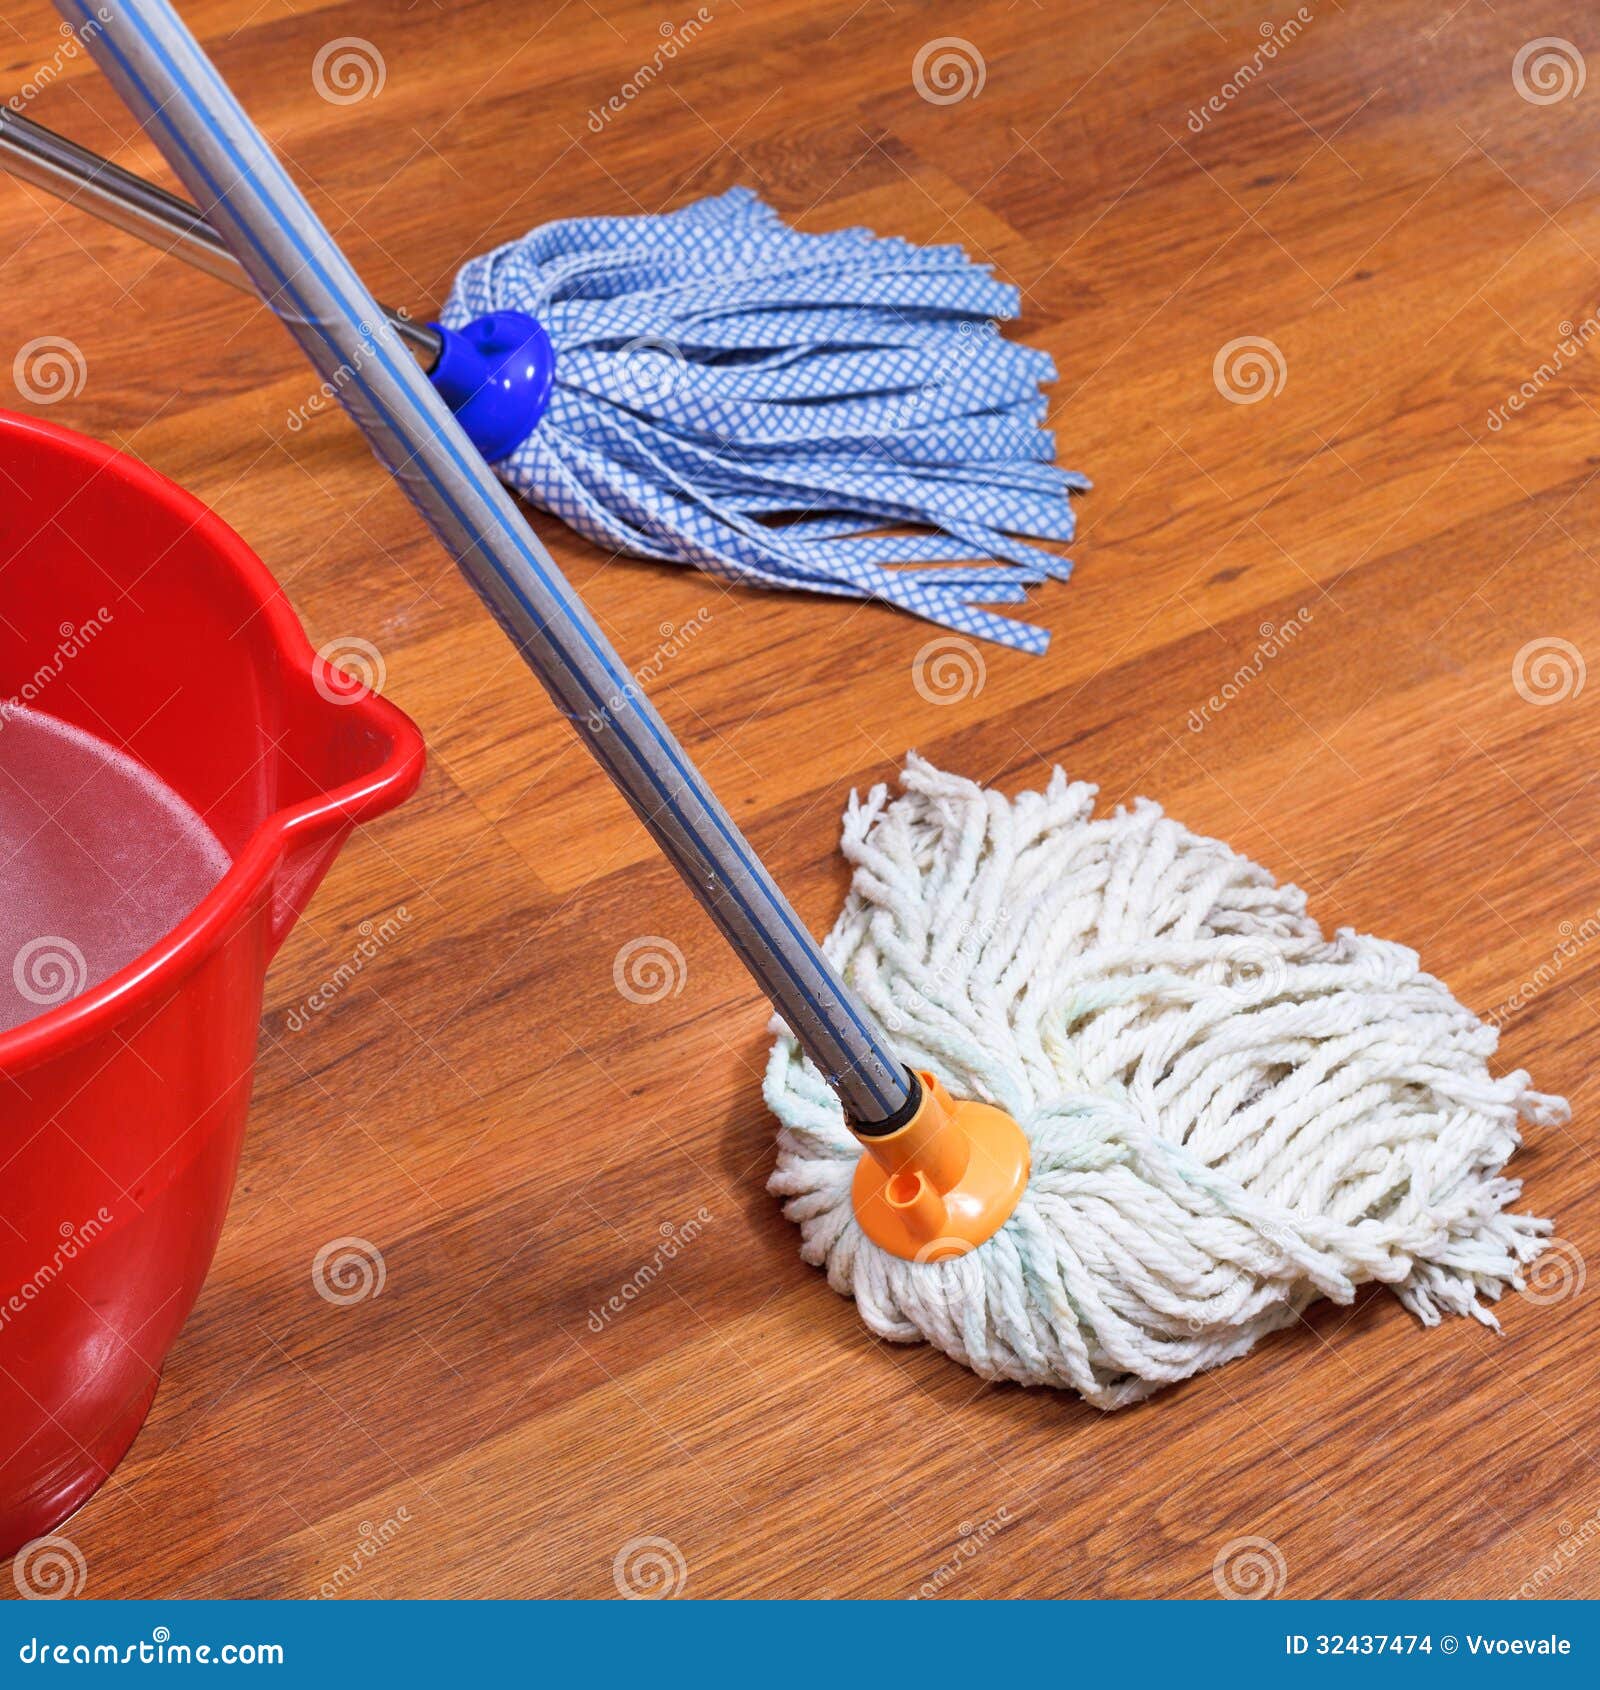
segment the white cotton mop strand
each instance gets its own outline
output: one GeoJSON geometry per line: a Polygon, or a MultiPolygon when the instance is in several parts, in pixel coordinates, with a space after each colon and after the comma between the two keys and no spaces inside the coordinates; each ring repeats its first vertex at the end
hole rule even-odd
{"type": "Polygon", "coordinates": [[[1096,818],[1094,788],[1055,772],[1046,789],[1011,799],[911,757],[894,801],[883,787],[849,803],[841,842],[854,882],[824,951],[884,1025],[907,1064],[1011,1113],[1030,1141],[1032,1171],[1009,1219],[979,1247],[946,1259],[910,1260],[874,1244],[855,1219],[851,1182],[862,1152],[834,1096],[779,1022],[765,1096],[782,1124],[772,1189],[802,1233],[802,1253],[885,1339],[926,1340],[986,1378],[1073,1388],[1099,1408],[1116,1408],[1243,1353],[1321,1296],[1348,1303],[1363,1282],[1383,1282],[1427,1326],[1449,1311],[1496,1325],[1488,1306],[1542,1251],[1550,1223],[1508,1211],[1521,1186],[1501,1172],[1519,1142],[1519,1119],[1542,1126],[1566,1119],[1566,1102],[1531,1090],[1526,1072],[1491,1077],[1487,1064],[1498,1039],[1401,945],[1344,930],[1327,939],[1305,912],[1305,896],[1219,842],[1192,834],[1148,801],[1096,818]]]}

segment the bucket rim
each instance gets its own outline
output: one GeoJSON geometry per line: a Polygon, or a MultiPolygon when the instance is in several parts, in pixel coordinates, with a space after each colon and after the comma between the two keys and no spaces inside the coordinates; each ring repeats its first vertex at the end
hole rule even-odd
{"type": "MultiPolygon", "coordinates": [[[[420,781],[426,752],[420,731],[403,711],[376,693],[326,706],[388,741],[387,754],[362,776],[264,816],[225,873],[193,910],[143,953],[89,989],[0,1034],[0,1075],[15,1074],[54,1058],[165,999],[194,968],[261,915],[277,867],[291,846],[381,815],[408,798],[420,781]]],[[[183,520],[248,594],[277,654],[285,689],[312,688],[325,662],[313,648],[283,589],[248,543],[202,500],[131,454],[56,423],[0,408],[0,438],[31,436],[86,466],[92,476],[108,474],[183,520]]],[[[263,941],[262,974],[275,944],[263,941]]]]}

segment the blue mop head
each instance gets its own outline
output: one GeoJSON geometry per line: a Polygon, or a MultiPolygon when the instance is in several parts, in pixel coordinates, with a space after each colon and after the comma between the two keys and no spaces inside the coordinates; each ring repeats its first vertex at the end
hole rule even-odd
{"type": "Polygon", "coordinates": [[[1040,384],[1056,376],[1047,354],[1004,339],[996,324],[1018,315],[1020,295],[952,245],[926,249],[858,228],[817,236],[794,231],[748,189],[734,189],[666,215],[575,219],[551,223],[466,265],[441,317],[451,330],[492,312],[521,311],[542,323],[556,349],[554,390],[539,426],[495,466],[506,483],[598,545],[650,559],[688,563],[728,580],[892,603],[949,629],[1039,653],[1049,632],[982,608],[1022,602],[1028,585],[1070,574],[1070,562],[1014,536],[1068,542],[1075,529],[1069,495],[1090,483],[1056,467],[1040,384]]]}

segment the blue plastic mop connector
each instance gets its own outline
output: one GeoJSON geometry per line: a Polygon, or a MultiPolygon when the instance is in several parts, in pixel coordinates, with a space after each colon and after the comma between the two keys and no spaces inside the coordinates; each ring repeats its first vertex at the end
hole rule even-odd
{"type": "Polygon", "coordinates": [[[493,463],[507,456],[532,433],[549,404],[554,380],[555,350],[546,329],[533,317],[518,311],[499,311],[474,319],[456,330],[433,324],[442,336],[442,348],[429,378],[487,462],[493,463]]]}

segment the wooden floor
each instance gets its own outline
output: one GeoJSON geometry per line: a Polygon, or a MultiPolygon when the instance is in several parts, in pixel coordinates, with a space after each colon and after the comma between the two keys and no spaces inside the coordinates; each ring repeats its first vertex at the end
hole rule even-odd
{"type": "MultiPolygon", "coordinates": [[[[1385,1294],[1318,1309],[1253,1356],[1110,1418],[1065,1397],[986,1386],[934,1352],[879,1344],[796,1253],[796,1236],[765,1192],[773,1131],[759,1096],[767,1008],[337,411],[290,428],[315,385],[285,334],[236,294],[12,183],[0,182],[6,345],[51,332],[82,348],[86,385],[51,418],[119,443],[214,504],[283,579],[314,640],[368,638],[433,756],[420,796],[351,844],[271,972],[251,1130],[229,1226],[146,1429],[119,1473],[70,1525],[96,1595],[614,1596],[618,1552],[647,1538],[688,1595],[1214,1596],[1218,1555],[1268,1539],[1290,1596],[1600,1595],[1600,1287],[1593,1063],[1600,998],[1600,677],[1577,684],[1600,652],[1600,324],[1600,64],[1573,98],[1521,47],[1553,26],[1533,0],[1329,0],[1266,52],[1262,7],[1211,0],[708,2],[705,22],[635,97],[604,108],[664,40],[657,2],[190,0],[183,10],[382,298],[436,309],[460,260],[555,216],[661,210],[743,181],[813,230],[860,222],[924,242],[960,241],[1024,290],[1023,336],[1053,353],[1061,461],[1091,474],[1074,579],[1034,599],[1055,640],[1045,659],[986,649],[982,691],[940,704],[912,684],[930,628],[889,610],[724,589],[693,573],[605,557],[542,516],[535,523],[661,706],[816,930],[842,896],[836,820],[850,787],[890,778],[904,749],[1014,790],[1061,763],[1115,801],[1143,792],[1307,888],[1319,919],[1404,939],[1480,1013],[1504,1006],[1504,1061],[1574,1100],[1573,1126],[1539,1133],[1517,1160],[1531,1207],[1556,1217],[1565,1250],[1539,1301],[1509,1300],[1502,1337],[1467,1321],[1424,1332],[1385,1294]],[[642,935],[670,940],[686,958],[681,992],[638,1006],[612,984],[618,950],[642,935]],[[382,1295],[335,1307],[312,1286],[318,1250],[351,1235],[382,1251],[382,1295]],[[332,104],[312,84],[318,48],[353,35],[382,56],[377,96],[332,104]],[[913,61],[947,35],[973,86],[965,98],[922,98],[913,61]],[[367,922],[390,936],[325,1008],[303,1006],[362,946],[367,922]],[[686,1242],[617,1317],[602,1315],[675,1230],[686,1242]],[[1229,396],[1249,336],[1270,392],[1229,396]]],[[[57,64],[29,115],[170,181],[83,56],[57,64]]],[[[59,56],[56,14],[25,0],[0,30],[8,92],[59,56]]]]}

